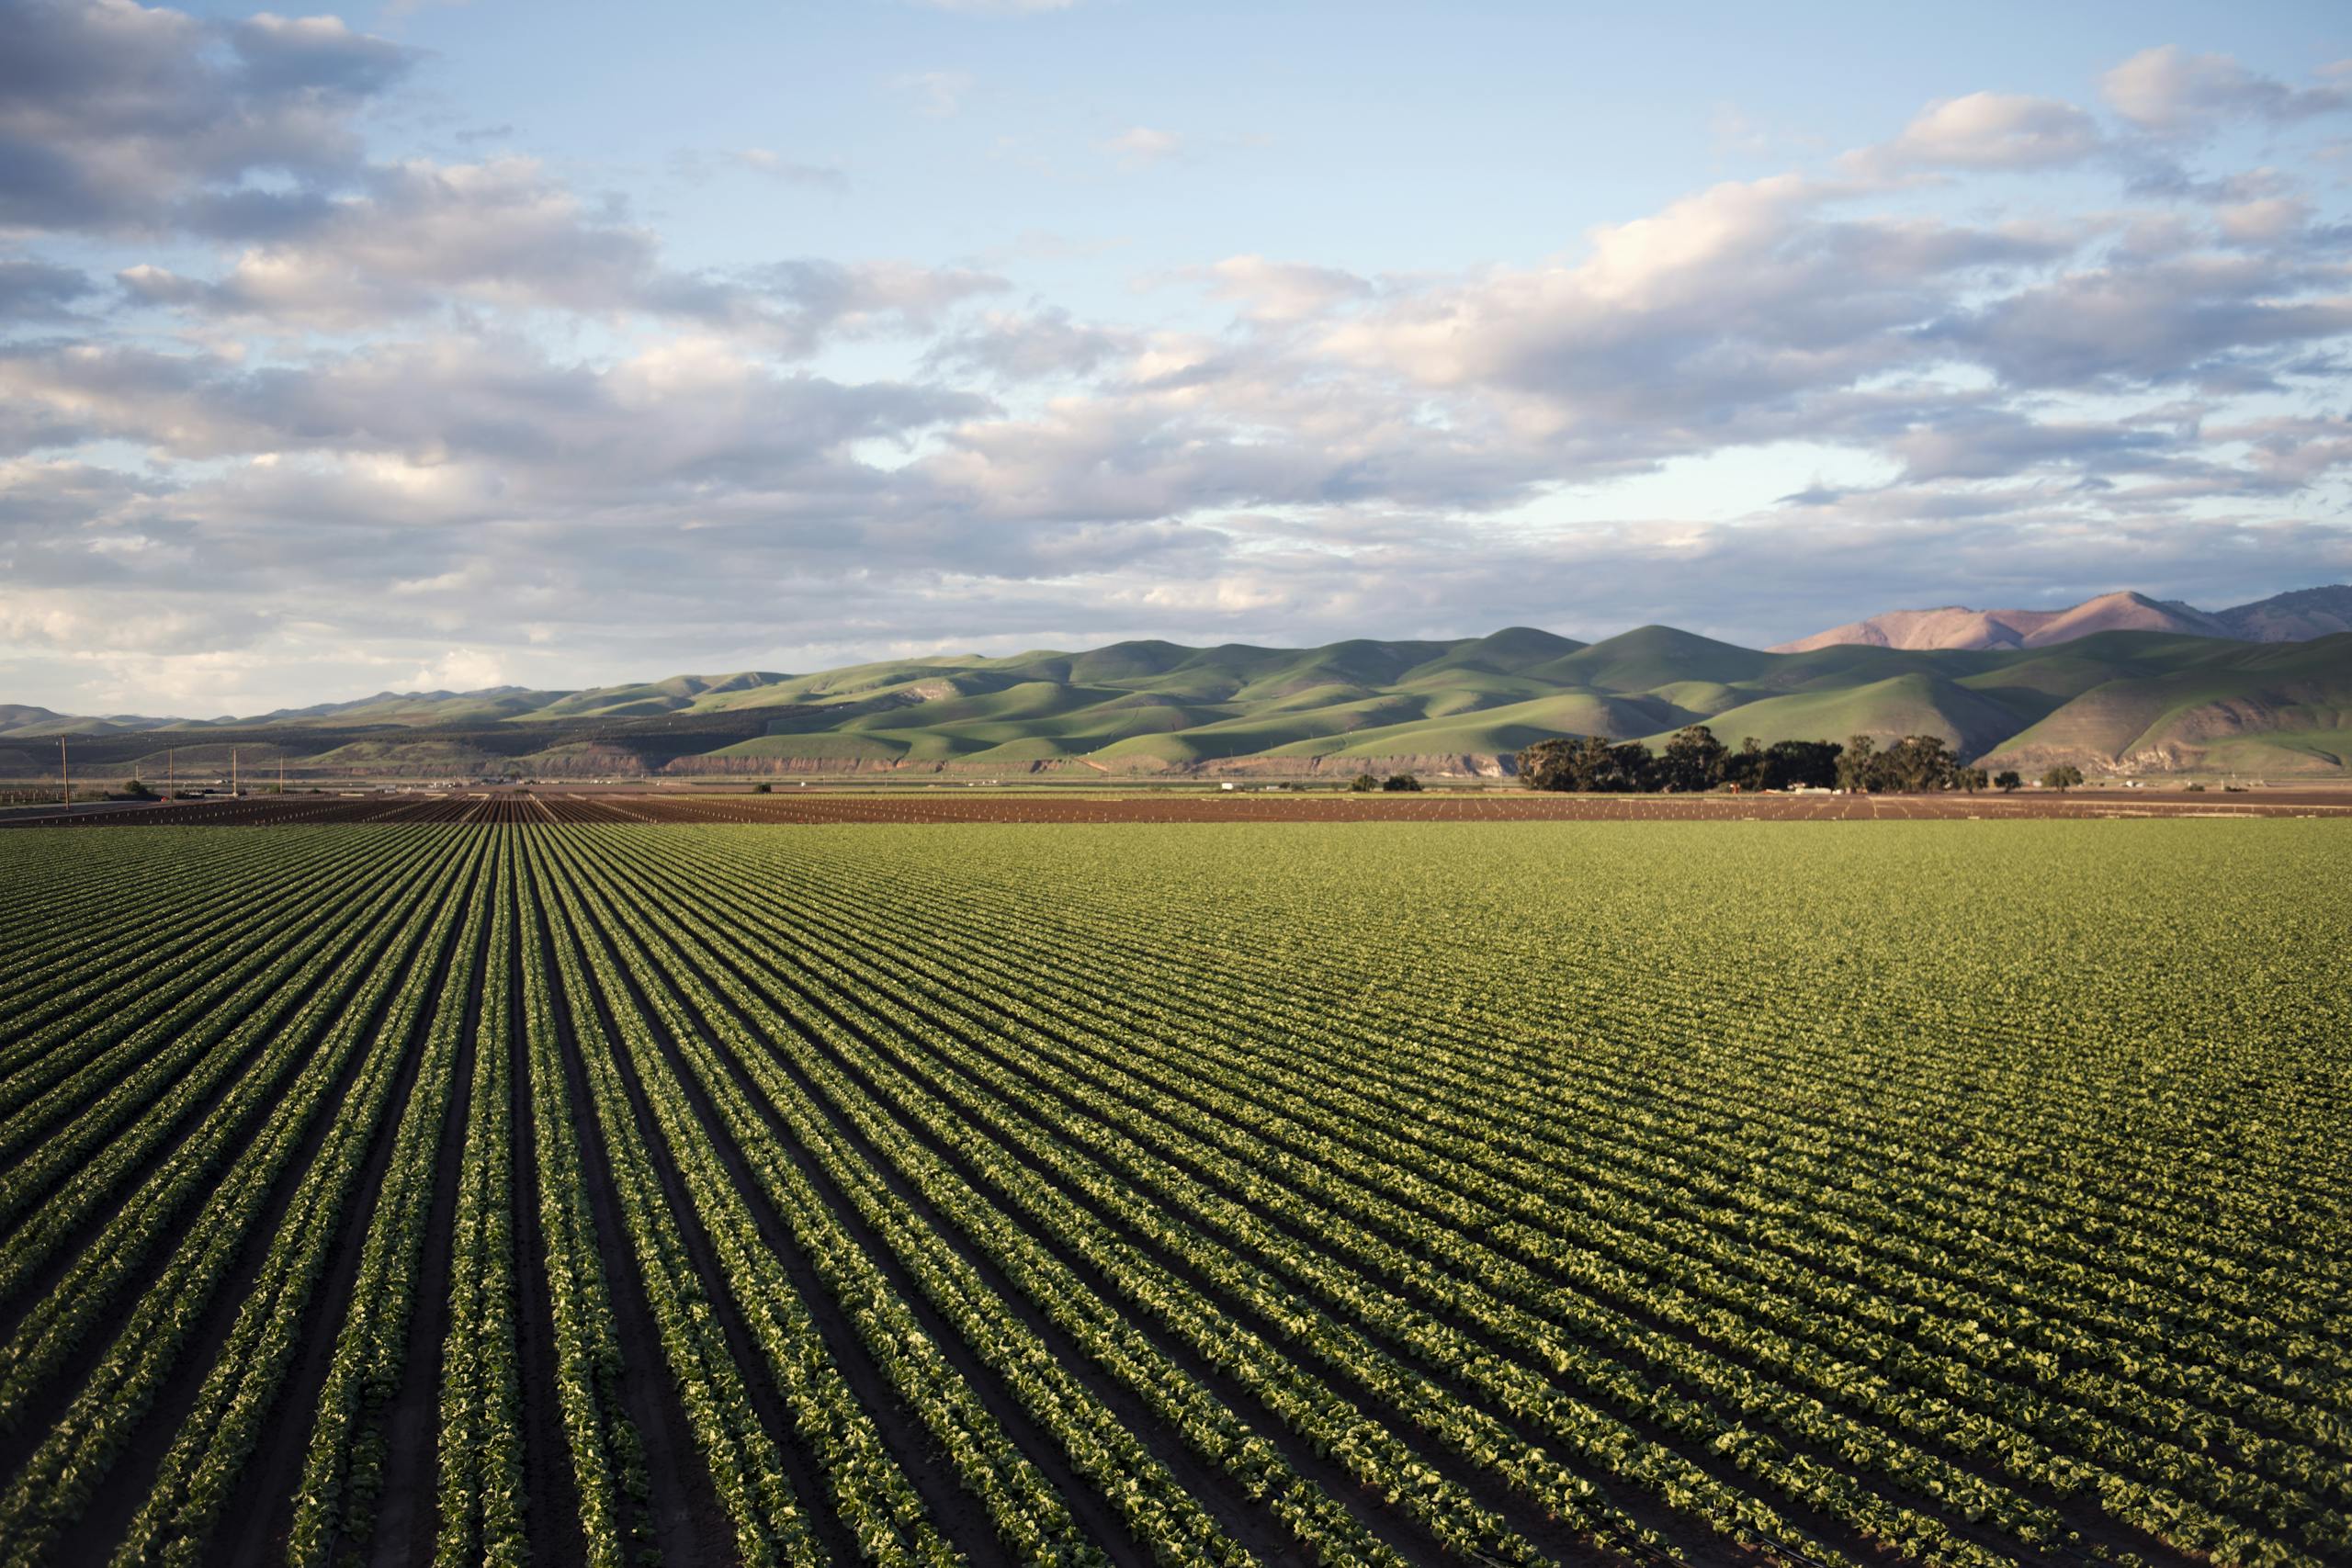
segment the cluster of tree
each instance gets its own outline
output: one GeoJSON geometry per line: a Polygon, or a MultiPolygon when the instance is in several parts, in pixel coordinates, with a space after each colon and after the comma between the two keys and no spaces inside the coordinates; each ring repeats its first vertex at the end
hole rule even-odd
{"type": "Polygon", "coordinates": [[[1993,782],[1984,769],[1962,766],[1939,735],[1916,735],[1904,738],[1882,750],[1869,735],[1853,737],[1837,763],[1837,786],[1850,791],[1917,793],[1958,788],[1973,793],[1987,787],[1993,782]]]}
{"type": "Polygon", "coordinates": [[[1351,782],[1350,788],[1354,793],[1390,792],[1420,792],[1424,787],[1416,775],[1409,773],[1393,774],[1383,780],[1369,773],[1361,773],[1351,782]]]}
{"type": "Polygon", "coordinates": [[[1539,790],[1594,793],[1699,792],[1734,784],[1745,790],[1783,789],[1793,786],[1831,787],[1838,783],[1838,760],[1844,748],[1834,742],[1784,740],[1766,748],[1749,737],[1736,751],[1724,745],[1706,726],[1692,726],[1676,733],[1657,754],[1639,741],[1617,741],[1602,736],[1549,740],[1521,750],[1516,759],[1521,783],[1539,790]]]}
{"type": "MultiPolygon", "coordinates": [[[[1747,791],[1812,787],[1871,793],[2019,788],[2023,781],[2012,771],[1991,775],[1983,768],[1962,765],[1940,736],[1914,734],[1882,749],[1871,736],[1855,736],[1849,742],[1782,740],[1765,747],[1750,736],[1736,750],[1727,747],[1703,724],[1678,730],[1657,753],[1640,741],[1617,741],[1602,735],[1540,741],[1518,752],[1517,768],[1522,783],[1532,789],[1588,793],[1695,793],[1730,785],[1747,791]]],[[[2043,784],[2059,790],[2083,782],[2079,769],[2062,766],[2044,774],[2043,784]]]]}

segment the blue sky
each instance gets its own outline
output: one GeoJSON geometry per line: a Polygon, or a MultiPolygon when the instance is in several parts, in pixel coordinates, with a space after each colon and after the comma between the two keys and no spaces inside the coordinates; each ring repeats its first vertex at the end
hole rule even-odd
{"type": "Polygon", "coordinates": [[[2341,6],[1677,7],[1022,5],[401,5],[314,16],[0,0],[0,698],[80,711],[243,712],[407,686],[577,685],[691,670],[808,669],[882,654],[1098,643],[1129,636],[1267,642],[1474,634],[1523,622],[1591,638],[1653,619],[1759,644],[1898,605],[2044,605],[2127,586],[2212,606],[2352,575],[2344,339],[2352,333],[2352,27],[2341,6]]]}

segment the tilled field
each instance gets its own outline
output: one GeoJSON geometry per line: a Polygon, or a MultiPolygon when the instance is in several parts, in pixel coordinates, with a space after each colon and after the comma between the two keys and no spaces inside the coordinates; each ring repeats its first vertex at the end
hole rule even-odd
{"type": "Polygon", "coordinates": [[[2333,823],[1913,825],[1822,836],[1758,826],[1168,827],[750,832],[722,827],[437,824],[0,837],[0,1562],[1549,1563],[2317,1563],[2352,1560],[2352,1004],[2343,981],[2352,841],[2333,823]]]}
{"type": "Polygon", "coordinates": [[[506,790],[357,796],[266,796],[21,817],[20,826],[266,826],[339,823],[818,824],[1569,821],[1930,820],[2154,817],[2332,817],[2352,819],[2352,791],[2305,790],[2203,794],[2108,791],[2060,794],[1579,795],[1511,792],[1392,794],[1149,793],[1125,794],[1009,792],[955,789],[871,792],[794,788],[773,795],[506,790]]]}

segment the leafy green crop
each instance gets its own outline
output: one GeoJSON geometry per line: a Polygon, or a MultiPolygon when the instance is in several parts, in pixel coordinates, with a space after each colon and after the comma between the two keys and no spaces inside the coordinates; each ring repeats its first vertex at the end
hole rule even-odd
{"type": "Polygon", "coordinates": [[[0,836],[0,1562],[268,1561],[648,1562],[674,1548],[761,1562],[1619,1562],[2323,1563],[2352,1556],[2352,841],[2324,821],[1526,823],[893,828],[396,826],[0,836]]]}

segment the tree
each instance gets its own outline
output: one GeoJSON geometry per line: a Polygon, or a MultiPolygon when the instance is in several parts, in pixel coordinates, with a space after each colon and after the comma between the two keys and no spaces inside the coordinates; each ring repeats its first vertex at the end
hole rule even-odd
{"type": "Polygon", "coordinates": [[[2050,767],[2041,777],[2042,786],[2062,792],[2083,784],[2084,775],[2080,768],[2072,764],[2060,764],[2050,767]]]}
{"type": "Polygon", "coordinates": [[[1381,787],[1381,783],[1376,777],[1369,773],[1361,773],[1351,781],[1350,790],[1354,793],[1372,793],[1381,787]]]}
{"type": "Polygon", "coordinates": [[[1957,764],[1941,735],[1926,734],[1906,736],[1879,755],[1877,772],[1883,787],[1913,793],[1950,788],[1957,764]]]}
{"type": "Polygon", "coordinates": [[[1411,773],[1392,774],[1383,782],[1380,786],[1383,791],[1394,793],[1406,792],[1422,792],[1423,786],[1417,776],[1411,773]]]}
{"type": "Polygon", "coordinates": [[[1836,788],[1850,793],[1883,787],[1876,784],[1876,741],[1870,735],[1856,735],[1850,739],[1838,763],[1836,773],[1836,788]]]}
{"type": "Polygon", "coordinates": [[[1744,737],[1739,749],[1725,755],[1721,771],[1723,782],[1742,790],[1759,791],[1768,787],[1769,755],[1754,736],[1744,737]]]}
{"type": "Polygon", "coordinates": [[[1956,787],[1972,795],[1986,788],[1990,781],[1986,771],[1980,767],[1967,767],[1957,770],[1954,780],[1956,787]]]}
{"type": "Polygon", "coordinates": [[[1657,782],[1664,790],[1685,793],[1708,791],[1723,781],[1728,750],[1705,725],[1692,725],[1680,729],[1670,738],[1657,762],[1657,782]]]}
{"type": "Polygon", "coordinates": [[[1838,784],[1838,762],[1846,749],[1838,743],[1824,739],[1812,741],[1786,740],[1775,742],[1766,751],[1765,774],[1762,788],[1806,787],[1829,788],[1838,784]]]}
{"type": "Polygon", "coordinates": [[[1537,743],[1518,752],[1517,768],[1522,783],[1529,788],[1590,793],[1623,793],[1657,787],[1657,764],[1647,748],[1638,741],[1617,742],[1598,735],[1574,739],[1566,738],[1537,743]]]}
{"type": "Polygon", "coordinates": [[[141,779],[131,778],[126,786],[125,793],[130,798],[140,800],[151,800],[158,798],[154,791],[141,779]]]}
{"type": "Polygon", "coordinates": [[[1576,746],[1572,740],[1564,738],[1542,741],[1521,749],[1514,758],[1515,770],[1521,785],[1531,789],[1547,791],[1564,791],[1570,788],[1570,761],[1576,746]]]}
{"type": "Polygon", "coordinates": [[[771,783],[763,782],[753,784],[751,787],[750,793],[756,795],[766,795],[772,793],[773,787],[771,783]]]}
{"type": "Polygon", "coordinates": [[[2005,770],[1994,775],[1993,785],[2005,793],[2012,793],[2021,787],[2023,782],[2019,773],[2013,770],[2005,770]]]}

